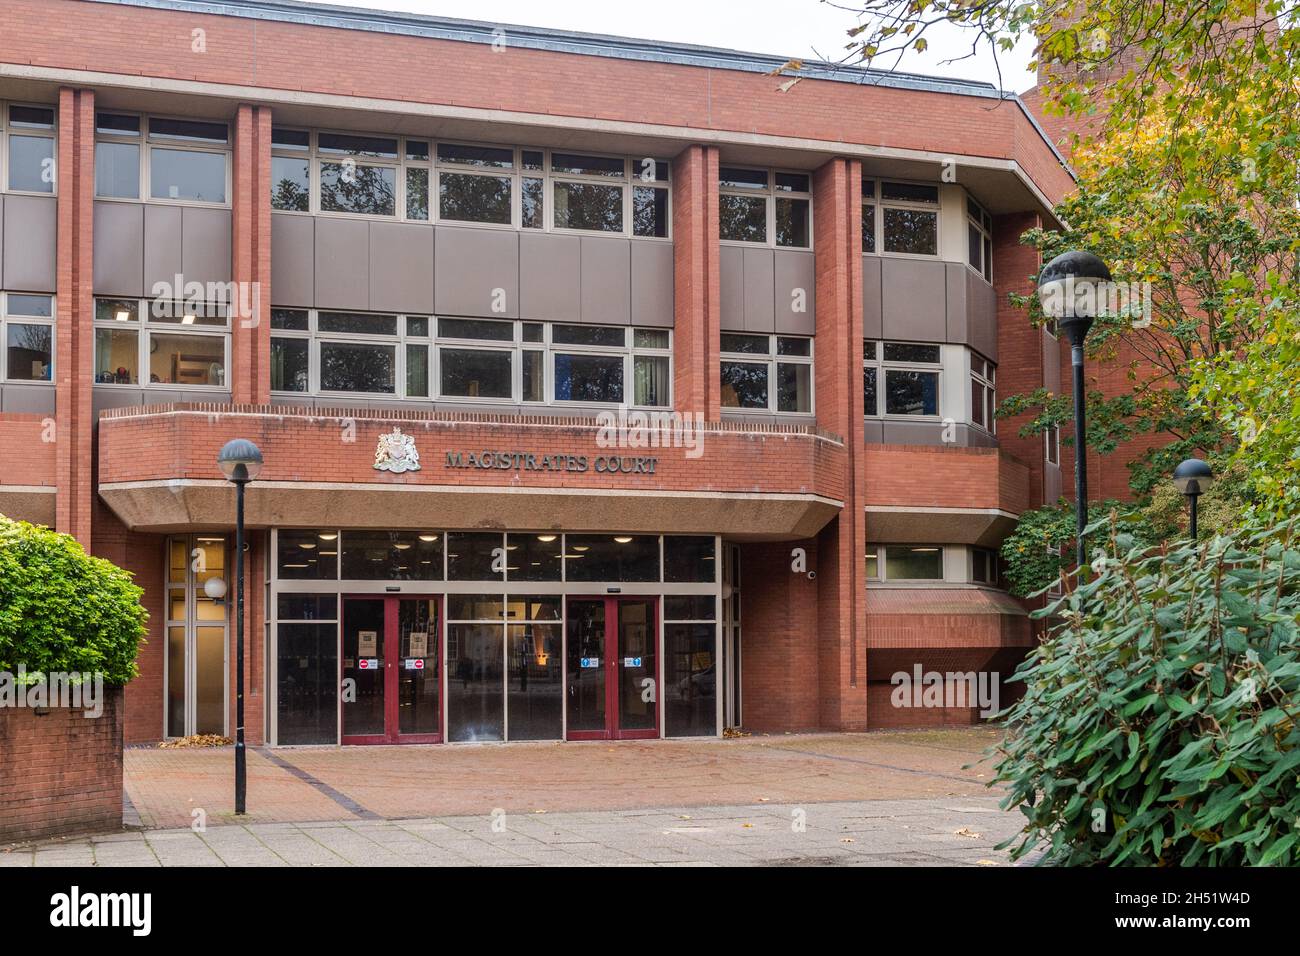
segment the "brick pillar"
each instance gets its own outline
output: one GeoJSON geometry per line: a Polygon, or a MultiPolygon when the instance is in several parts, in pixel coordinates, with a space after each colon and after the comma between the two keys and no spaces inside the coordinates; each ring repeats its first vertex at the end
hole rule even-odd
{"type": "Polygon", "coordinates": [[[817,170],[813,177],[816,278],[816,402],[818,425],[842,437],[846,444],[846,498],[843,512],[818,535],[818,647],[821,726],[826,729],[859,730],[866,728],[866,681],[865,502],[862,369],[861,163],[855,160],[834,159],[817,170]]]}
{"type": "MultiPolygon", "coordinates": [[[[266,661],[265,623],[268,616],[265,600],[266,561],[270,538],[269,531],[250,529],[246,525],[245,534],[248,550],[245,554],[245,610],[244,627],[245,667],[245,725],[246,743],[250,746],[260,746],[266,742],[267,727],[265,710],[269,668],[266,661]]],[[[234,738],[236,725],[236,588],[233,576],[235,563],[233,526],[230,533],[228,606],[229,610],[228,709],[230,736],[234,738]]]]}
{"type": "Polygon", "coordinates": [[[232,278],[237,284],[237,313],[232,318],[232,402],[269,404],[270,378],[270,222],[271,111],[268,107],[243,104],[239,107],[235,122],[232,219],[232,278]]]}
{"type": "Polygon", "coordinates": [[[720,323],[719,220],[718,195],[718,148],[693,144],[673,160],[674,310],[674,390],[676,410],[686,413],[702,412],[708,422],[720,418],[720,323]]]}
{"type": "Polygon", "coordinates": [[[58,123],[57,190],[56,451],[57,494],[56,529],[74,535],[89,552],[91,547],[93,464],[92,382],[93,378],[93,294],[94,92],[64,88],[59,93],[58,123]]]}
{"type": "MultiPolygon", "coordinates": [[[[1027,311],[1011,305],[1009,293],[1028,294],[1034,291],[1034,278],[1041,267],[1038,251],[1019,242],[1023,232],[1042,224],[1036,213],[1019,213],[994,217],[993,266],[997,308],[998,348],[997,390],[999,401],[1012,395],[1029,393],[1043,385],[1045,336],[1042,330],[1031,327],[1027,311]]],[[[1030,508],[1044,504],[1044,446],[1042,437],[1020,438],[1019,431],[1034,416],[1025,414],[997,422],[999,448],[1023,461],[1030,469],[1030,508]]],[[[1068,347],[1061,369],[1061,385],[1065,394],[1070,393],[1068,347]]],[[[1062,449],[1062,480],[1066,487],[1066,449],[1062,449]]],[[[1049,338],[1045,346],[1052,347],[1049,338]]]]}

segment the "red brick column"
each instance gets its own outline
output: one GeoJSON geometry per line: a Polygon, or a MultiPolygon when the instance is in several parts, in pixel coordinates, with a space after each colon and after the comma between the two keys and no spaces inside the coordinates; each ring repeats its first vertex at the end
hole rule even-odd
{"type": "Polygon", "coordinates": [[[862,371],[861,163],[854,160],[834,159],[817,170],[813,178],[816,273],[816,403],[819,426],[846,438],[848,492],[842,512],[818,537],[818,647],[821,725],[827,729],[861,730],[866,728],[866,603],[864,558],[866,545],[862,371]]]}
{"type": "Polygon", "coordinates": [[[271,111],[268,107],[243,104],[239,107],[236,119],[233,162],[232,278],[237,284],[238,313],[232,317],[232,400],[236,403],[268,403],[270,388],[270,222],[271,111]]]}
{"type": "Polygon", "coordinates": [[[718,174],[718,148],[693,144],[673,160],[674,310],[674,392],[676,409],[684,413],[702,412],[707,422],[719,419],[720,371],[719,361],[720,305],[718,174]]]}
{"type": "Polygon", "coordinates": [[[93,464],[92,444],[93,318],[94,92],[62,88],[59,95],[58,123],[57,190],[56,452],[57,472],[56,529],[74,535],[89,552],[91,545],[93,464]]]}

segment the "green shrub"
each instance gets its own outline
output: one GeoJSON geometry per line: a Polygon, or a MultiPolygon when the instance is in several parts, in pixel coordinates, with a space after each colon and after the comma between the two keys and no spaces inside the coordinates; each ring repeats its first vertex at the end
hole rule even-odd
{"type": "Polygon", "coordinates": [[[1038,614],[1062,618],[1044,643],[1030,654],[1015,675],[1028,686],[1023,698],[1004,713],[1009,722],[994,782],[1010,785],[1004,807],[1018,806],[1028,820],[1022,834],[1008,842],[1014,859],[1046,844],[1045,861],[1069,865],[1288,865],[1300,862],[1297,825],[1300,814],[1300,551],[1292,545],[1295,525],[1152,552],[1112,525],[1092,526],[1090,550],[1103,545],[1106,552],[1073,591],[1038,614]]]}
{"type": "Polygon", "coordinates": [[[136,653],[146,631],[147,614],[139,601],[143,590],[132,582],[130,574],[103,559],[89,556],[73,537],[24,522],[17,522],[0,515],[0,671],[15,672],[21,663],[30,674],[59,672],[100,672],[107,684],[123,684],[137,675],[136,653]]]}
{"type": "MultiPolygon", "coordinates": [[[[1015,529],[1004,540],[1001,546],[1005,577],[1010,592],[1017,597],[1026,597],[1045,590],[1060,580],[1061,571],[1073,569],[1077,519],[1074,504],[1062,498],[1058,503],[1023,512],[1020,516],[1015,529]]],[[[1123,509],[1122,521],[1135,523],[1130,529],[1136,534],[1138,517],[1119,502],[1110,500],[1089,506],[1089,522],[1102,520],[1118,509],[1123,509]]]]}

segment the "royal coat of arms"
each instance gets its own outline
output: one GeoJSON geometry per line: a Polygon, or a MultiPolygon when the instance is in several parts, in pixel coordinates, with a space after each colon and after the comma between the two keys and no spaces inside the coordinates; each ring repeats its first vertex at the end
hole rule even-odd
{"type": "Polygon", "coordinates": [[[380,435],[376,446],[374,466],[375,470],[386,470],[395,473],[420,470],[419,456],[413,436],[402,433],[400,428],[395,427],[391,433],[380,435]]]}

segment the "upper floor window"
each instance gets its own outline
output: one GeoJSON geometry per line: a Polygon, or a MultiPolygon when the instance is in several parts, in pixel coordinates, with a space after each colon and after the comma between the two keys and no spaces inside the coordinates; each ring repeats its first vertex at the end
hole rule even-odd
{"type": "Polygon", "coordinates": [[[737,167],[721,167],[720,174],[719,219],[721,240],[790,248],[810,248],[812,244],[811,186],[809,174],[737,167]]]}
{"type": "Polygon", "coordinates": [[[229,366],[229,313],[225,306],[213,304],[174,303],[162,300],[96,298],[95,303],[95,380],[96,385],[183,386],[195,388],[228,388],[226,370],[229,366]]]}
{"type": "Polygon", "coordinates": [[[1059,465],[1060,459],[1060,435],[1059,424],[1052,424],[1044,430],[1044,450],[1046,462],[1055,465],[1059,465]]]}
{"type": "Polygon", "coordinates": [[[812,414],[813,410],[813,339],[806,337],[728,333],[721,334],[721,403],[723,407],[790,413],[812,414]]]}
{"type": "Polygon", "coordinates": [[[420,222],[466,223],[510,228],[591,232],[648,238],[669,238],[669,164],[663,160],[584,154],[514,147],[276,128],[272,132],[272,207],[291,212],[385,216],[420,222]]]}
{"type": "Polygon", "coordinates": [[[995,432],[996,388],[996,366],[973,351],[970,355],[971,369],[971,419],[973,424],[991,433],[995,432]]]}
{"type": "Polygon", "coordinates": [[[988,282],[992,283],[992,216],[982,207],[967,195],[966,200],[967,210],[968,264],[988,282]]]}
{"type": "Polygon", "coordinates": [[[51,107],[9,104],[0,106],[0,166],[4,173],[0,181],[8,191],[51,195],[54,191],[56,176],[55,110],[51,107]]]}
{"type": "Polygon", "coordinates": [[[866,551],[865,574],[869,581],[909,581],[944,580],[944,547],[937,545],[879,545],[869,544],[866,551]]]}
{"type": "Polygon", "coordinates": [[[54,301],[52,296],[10,292],[0,294],[0,337],[5,347],[5,359],[0,372],[0,382],[51,382],[54,359],[54,301]]]}
{"type": "Polygon", "coordinates": [[[938,417],[940,413],[941,348],[936,344],[868,341],[864,341],[864,413],[868,416],[913,416],[938,417]]]}
{"type": "Polygon", "coordinates": [[[281,309],[272,310],[271,387],[274,392],[336,393],[430,400],[555,404],[622,404],[663,408],[671,403],[671,334],[668,330],[518,321],[281,309]]]}
{"type": "Polygon", "coordinates": [[[869,253],[880,251],[890,254],[938,256],[938,225],[940,202],[938,186],[929,184],[863,179],[862,185],[863,251],[869,253]]]}
{"type": "Polygon", "coordinates": [[[142,197],[155,201],[223,205],[228,203],[230,155],[229,129],[226,123],[120,113],[98,112],[96,116],[95,168],[96,196],[100,198],[138,200],[142,197]]]}

